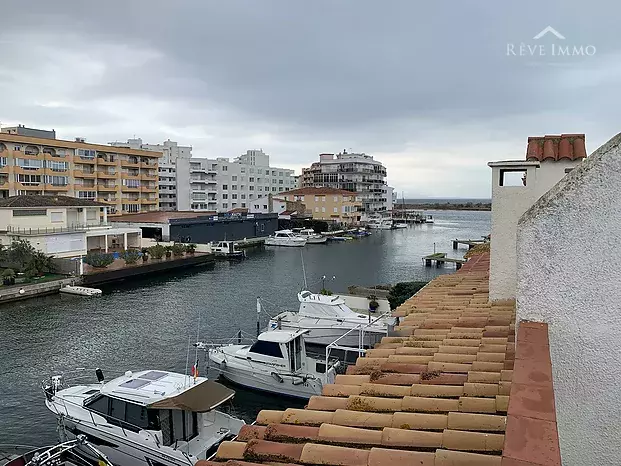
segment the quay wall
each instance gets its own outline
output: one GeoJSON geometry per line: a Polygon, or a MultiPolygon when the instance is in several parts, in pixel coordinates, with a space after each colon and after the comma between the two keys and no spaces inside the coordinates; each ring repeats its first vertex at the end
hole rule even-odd
{"type": "Polygon", "coordinates": [[[52,294],[57,293],[61,287],[80,284],[80,278],[70,278],[57,280],[40,283],[29,284],[25,284],[21,286],[2,287],[0,290],[0,304],[52,294]]]}

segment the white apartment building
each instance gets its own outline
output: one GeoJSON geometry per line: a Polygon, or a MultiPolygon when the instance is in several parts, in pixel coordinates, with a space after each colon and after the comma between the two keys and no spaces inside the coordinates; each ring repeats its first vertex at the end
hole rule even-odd
{"type": "Polygon", "coordinates": [[[178,210],[177,201],[177,188],[176,163],[178,159],[188,160],[191,158],[192,146],[180,146],[177,142],[168,140],[160,144],[144,144],[141,138],[135,138],[133,139],[128,139],[127,142],[112,142],[110,145],[129,148],[155,151],[163,153],[158,167],[159,201],[160,210],[171,211],[178,210]]]}
{"type": "Polygon", "coordinates": [[[392,188],[388,187],[386,181],[386,169],[381,162],[374,160],[372,156],[362,153],[350,153],[344,151],[338,154],[320,154],[320,162],[314,162],[310,168],[303,169],[302,180],[302,187],[328,187],[356,192],[362,200],[365,213],[392,210],[393,199],[392,188]]]}
{"type": "Polygon", "coordinates": [[[269,166],[269,156],[261,150],[249,150],[232,161],[227,158],[208,159],[204,158],[178,158],[176,163],[177,189],[177,210],[215,211],[225,212],[235,208],[250,208],[252,201],[264,196],[296,188],[296,180],[293,170],[269,166]]]}

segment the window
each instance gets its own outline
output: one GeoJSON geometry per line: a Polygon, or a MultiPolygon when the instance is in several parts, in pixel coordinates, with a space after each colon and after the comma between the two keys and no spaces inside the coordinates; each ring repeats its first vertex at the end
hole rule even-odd
{"type": "Polygon", "coordinates": [[[91,410],[106,416],[108,415],[108,406],[109,398],[105,396],[100,396],[89,402],[89,403],[84,406],[90,410],[91,410]]]}
{"type": "Polygon", "coordinates": [[[41,182],[41,175],[18,174],[16,174],[15,177],[15,181],[16,181],[24,185],[35,186],[40,184],[41,182]]]}
{"type": "Polygon", "coordinates": [[[272,191],[275,192],[277,192],[277,188],[276,187],[272,187],[272,191]]]}
{"type": "Polygon", "coordinates": [[[262,186],[258,186],[258,191],[262,191],[263,190],[262,186]]]}
{"type": "Polygon", "coordinates": [[[236,208],[237,207],[237,203],[232,203],[232,208],[236,208]]]}
{"type": "Polygon", "coordinates": [[[507,170],[500,170],[500,175],[499,186],[526,186],[527,181],[526,179],[527,171],[524,169],[511,169],[507,170]]]}
{"type": "Polygon", "coordinates": [[[246,199],[246,194],[241,194],[241,199],[246,199]]]}
{"type": "MultiPolygon", "coordinates": [[[[52,185],[55,186],[66,186],[68,183],[68,177],[64,176],[48,176],[50,175],[46,176],[47,183],[52,185]]],[[[94,182],[93,185],[94,187],[94,182]]]]}
{"type": "Polygon", "coordinates": [[[233,190],[237,190],[237,185],[232,185],[231,189],[233,190]]]}
{"type": "Polygon", "coordinates": [[[257,174],[262,174],[262,172],[263,174],[262,169],[258,168],[260,169],[257,169],[257,174]]]}
{"type": "Polygon", "coordinates": [[[334,196],[333,200],[334,202],[338,202],[338,196],[334,196]]]}
{"type": "Polygon", "coordinates": [[[232,181],[237,181],[237,177],[236,175],[232,175],[231,178],[232,181]]]}
{"type": "Polygon", "coordinates": [[[231,198],[234,200],[236,200],[238,197],[238,195],[234,193],[231,198]]]}
{"type": "Polygon", "coordinates": [[[281,358],[283,357],[282,352],[278,343],[258,340],[254,343],[248,352],[274,357],[281,358]]]}
{"type": "Polygon", "coordinates": [[[123,204],[122,207],[123,210],[129,213],[134,213],[139,212],[140,208],[140,206],[136,204],[123,204]]]}
{"type": "Polygon", "coordinates": [[[222,206],[223,209],[227,209],[228,207],[228,203],[223,203],[222,206]]]}
{"type": "Polygon", "coordinates": [[[254,205],[254,209],[259,209],[259,205],[254,205]]]}
{"type": "Polygon", "coordinates": [[[315,212],[319,212],[319,207],[315,207],[315,212]]]}
{"type": "Polygon", "coordinates": [[[15,145],[14,147],[14,151],[21,151],[21,146],[19,145],[15,145]]]}
{"type": "Polygon", "coordinates": [[[126,186],[130,188],[139,188],[140,186],[140,180],[130,179],[123,179],[122,182],[123,186],[126,186]]]}
{"type": "Polygon", "coordinates": [[[26,210],[14,210],[12,211],[13,217],[39,216],[47,216],[47,210],[45,209],[30,209],[26,210]]]}
{"type": "Polygon", "coordinates": [[[222,167],[222,171],[228,171],[228,166],[224,165],[222,167]]]}
{"type": "Polygon", "coordinates": [[[271,173],[272,176],[276,176],[276,172],[274,169],[271,173]]]}
{"type": "Polygon", "coordinates": [[[78,155],[82,158],[86,158],[90,159],[95,158],[96,154],[96,151],[94,150],[82,149],[78,149],[78,155]]]}
{"type": "Polygon", "coordinates": [[[249,177],[249,182],[254,182],[255,180],[255,178],[253,177],[249,177]]]}
{"type": "Polygon", "coordinates": [[[338,213],[338,208],[336,207],[333,208],[333,213],[338,213]]]}
{"type": "Polygon", "coordinates": [[[241,173],[245,173],[245,168],[243,167],[241,167],[241,171],[240,169],[241,173]]]}
{"type": "Polygon", "coordinates": [[[254,191],[254,187],[252,184],[250,187],[249,185],[249,190],[252,191],[254,191]]]}
{"type": "Polygon", "coordinates": [[[326,212],[326,208],[324,207],[322,207],[322,213],[325,213],[326,212]]]}
{"type": "Polygon", "coordinates": [[[326,196],[324,195],[325,196],[321,196],[321,201],[324,202],[326,201],[326,196]]]}
{"type": "Polygon", "coordinates": [[[114,398],[110,398],[110,416],[118,420],[125,420],[125,409],[126,405],[125,401],[119,400],[114,398]]]}
{"type": "Polygon", "coordinates": [[[253,194],[249,194],[249,199],[253,199],[254,195],[253,194]]]}
{"type": "Polygon", "coordinates": [[[240,189],[243,190],[245,190],[246,186],[245,188],[245,185],[241,185],[240,189]]]}
{"type": "Polygon", "coordinates": [[[47,167],[51,169],[53,171],[66,171],[68,168],[68,162],[50,161],[48,160],[46,163],[47,167]]]}
{"type": "Polygon", "coordinates": [[[222,199],[228,199],[228,194],[224,193],[222,195],[222,199]]]}
{"type": "Polygon", "coordinates": [[[223,186],[222,184],[222,189],[224,190],[228,190],[228,185],[224,184],[223,186]]]}
{"type": "Polygon", "coordinates": [[[319,196],[315,196],[314,199],[315,202],[319,202],[319,196]]]}
{"type": "Polygon", "coordinates": [[[3,167],[7,165],[7,157],[0,157],[0,167],[3,167]]]}
{"type": "Polygon", "coordinates": [[[24,169],[33,170],[37,169],[42,168],[43,164],[43,160],[38,160],[24,159],[16,158],[15,161],[15,165],[20,167],[24,169]]]}
{"type": "Polygon", "coordinates": [[[246,207],[246,203],[241,203],[241,207],[244,208],[246,207]]]}
{"type": "Polygon", "coordinates": [[[76,197],[83,199],[95,199],[96,197],[96,191],[78,191],[78,196],[76,197]]]}

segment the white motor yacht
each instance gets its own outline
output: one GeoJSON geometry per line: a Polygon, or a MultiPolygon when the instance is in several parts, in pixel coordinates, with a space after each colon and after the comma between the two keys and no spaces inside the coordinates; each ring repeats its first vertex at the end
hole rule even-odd
{"type": "Polygon", "coordinates": [[[302,247],[306,245],[307,239],[296,235],[290,230],[282,230],[274,232],[274,235],[268,236],[265,240],[265,246],[275,246],[298,247],[302,247]]]}
{"type": "Polygon", "coordinates": [[[215,363],[222,377],[236,384],[253,389],[294,397],[307,399],[314,395],[321,395],[323,384],[334,382],[338,360],[329,362],[326,368],[326,361],[307,356],[304,339],[304,335],[307,331],[276,330],[261,333],[252,345],[237,345],[233,344],[210,347],[202,342],[197,344],[200,348],[207,349],[210,361],[215,363]]]}
{"type": "Polygon", "coordinates": [[[96,370],[98,383],[62,387],[62,376],[51,377],[51,383],[45,386],[46,406],[57,416],[61,441],[73,440],[83,435],[96,445],[114,464],[126,466],[138,465],[143,466],[187,466],[209,457],[221,442],[235,437],[245,422],[215,409],[233,397],[235,391],[202,377],[193,377],[168,371],[146,370],[133,373],[129,372],[106,383],[101,370],[96,370]]]}
{"type": "Polygon", "coordinates": [[[52,446],[37,448],[15,445],[8,446],[0,445],[0,466],[92,466],[92,461],[88,458],[84,457],[78,449],[89,450],[92,457],[96,458],[99,466],[114,466],[103,453],[96,448],[87,440],[85,435],[79,435],[76,439],[68,441],[52,446]]]}
{"type": "Polygon", "coordinates": [[[384,218],[380,220],[374,220],[368,224],[368,227],[372,229],[389,230],[394,229],[393,223],[392,219],[388,218],[384,218]]]}
{"type": "Polygon", "coordinates": [[[285,311],[270,319],[269,328],[297,331],[306,330],[305,341],[312,344],[326,346],[342,337],[338,342],[339,345],[355,348],[359,347],[361,330],[353,330],[363,326],[363,347],[370,347],[387,335],[389,326],[395,324],[395,320],[392,316],[379,317],[379,318],[355,312],[345,304],[344,299],[338,296],[329,296],[311,293],[310,291],[302,291],[297,295],[300,305],[298,311],[285,311]]]}
{"type": "Polygon", "coordinates": [[[211,243],[211,250],[215,256],[221,258],[240,259],[245,257],[245,251],[239,248],[236,242],[232,241],[219,241],[221,242],[211,243]]]}
{"type": "Polygon", "coordinates": [[[404,229],[408,227],[407,223],[401,222],[394,224],[394,228],[399,229],[404,229]]]}
{"type": "Polygon", "coordinates": [[[317,233],[312,229],[303,229],[298,233],[298,237],[299,236],[306,239],[308,244],[325,244],[327,241],[327,237],[323,235],[317,233]]]}

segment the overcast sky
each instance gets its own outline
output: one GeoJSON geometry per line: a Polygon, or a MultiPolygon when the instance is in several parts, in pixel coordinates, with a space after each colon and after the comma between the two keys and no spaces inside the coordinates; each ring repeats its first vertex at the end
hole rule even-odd
{"type": "Polygon", "coordinates": [[[67,140],[79,135],[99,144],[136,136],[151,144],[170,139],[192,146],[195,157],[234,157],[254,147],[269,152],[273,165],[299,170],[318,159],[318,153],[345,149],[372,154],[387,166],[389,183],[407,197],[490,197],[490,160],[523,159],[528,136],[563,133],[586,133],[589,154],[620,130],[621,30],[618,26],[621,4],[614,2],[542,1],[497,2],[487,1],[343,0],[176,0],[37,1],[3,0],[0,9],[0,123],[56,129],[58,137],[67,140]],[[553,45],[585,50],[582,56],[549,56],[553,45]],[[533,38],[549,25],[565,38],[549,33],[539,39],[533,38]]]}

